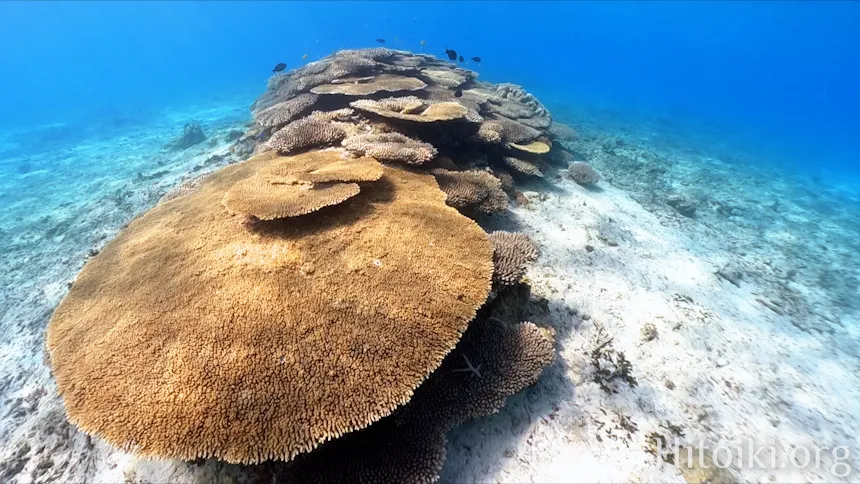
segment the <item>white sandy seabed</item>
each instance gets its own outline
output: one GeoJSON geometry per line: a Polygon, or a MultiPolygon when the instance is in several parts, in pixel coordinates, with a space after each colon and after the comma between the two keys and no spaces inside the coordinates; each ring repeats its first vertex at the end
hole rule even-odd
{"type": "MultiPolygon", "coordinates": [[[[612,120],[583,116],[571,120],[581,137],[567,146],[580,158],[591,162],[604,176],[597,189],[585,189],[566,178],[562,169],[552,181],[520,187],[530,204],[513,206],[509,216],[487,222],[487,227],[524,230],[541,246],[541,258],[528,274],[536,308],[533,321],[556,327],[559,356],[536,386],[514,397],[500,414],[470,422],[452,432],[441,482],[825,482],[856,481],[860,467],[860,334],[857,254],[860,249],[860,204],[854,187],[827,188],[811,180],[756,166],[751,160],[728,162],[699,145],[695,151],[654,132],[648,127],[617,129],[612,120]],[[614,380],[603,388],[594,380],[606,360],[594,361],[593,354],[599,349],[616,359],[623,354],[636,385],[614,380]],[[698,204],[695,217],[686,217],[664,202],[677,193],[698,204]],[[678,464],[688,452],[700,465],[683,473],[678,464]]],[[[133,158],[152,179],[68,180],[56,193],[72,186],[94,195],[80,202],[49,199],[48,213],[20,213],[0,226],[5,244],[0,347],[0,482],[188,482],[243,481],[242,469],[213,462],[141,461],[82,434],[65,422],[61,402],[42,358],[42,334],[46,321],[88,252],[109,240],[127,219],[154,203],[161,194],[215,154],[228,152],[226,140],[160,159],[166,168],[156,170],[141,157],[133,158]],[[106,202],[103,194],[117,192],[106,202]]],[[[94,156],[110,157],[110,149],[127,154],[129,144],[155,145],[131,136],[64,154],[70,163],[86,163],[94,156]]],[[[240,126],[224,112],[193,113],[221,133],[240,126]]]]}

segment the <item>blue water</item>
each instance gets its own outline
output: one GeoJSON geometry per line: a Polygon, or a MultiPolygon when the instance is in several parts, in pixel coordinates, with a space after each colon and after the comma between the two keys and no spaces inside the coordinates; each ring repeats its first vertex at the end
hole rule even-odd
{"type": "Polygon", "coordinates": [[[291,68],[339,49],[373,46],[376,38],[385,38],[390,47],[441,54],[447,45],[484,61],[476,68],[486,80],[521,83],[541,96],[584,105],[607,107],[632,115],[703,121],[720,126],[770,154],[768,162],[800,168],[860,172],[860,30],[860,4],[853,2],[320,2],[298,3],[252,2],[0,2],[0,100],[0,126],[8,128],[61,121],[83,124],[106,115],[134,120],[165,107],[210,100],[229,93],[247,93],[249,100],[261,90],[272,65],[283,60],[291,68]]]}

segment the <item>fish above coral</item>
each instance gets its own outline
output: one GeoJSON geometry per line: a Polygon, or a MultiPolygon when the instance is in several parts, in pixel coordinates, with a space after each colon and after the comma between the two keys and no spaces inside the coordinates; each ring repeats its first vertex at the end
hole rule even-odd
{"type": "Polygon", "coordinates": [[[277,71],[252,107],[253,126],[234,143],[240,152],[255,155],[201,178],[134,220],[86,264],[47,325],[47,345],[51,366],[70,421],[86,432],[140,456],[169,459],[213,458],[232,463],[281,462],[278,472],[296,482],[433,482],[442,468],[447,431],[462,422],[499,410],[507,397],[534,383],[554,359],[554,332],[530,322],[489,318],[490,306],[504,303],[508,289],[522,284],[527,269],[538,257],[537,247],[523,233],[487,232],[474,220],[506,212],[515,182],[547,174],[555,145],[550,112],[520,85],[480,82],[475,72],[433,56],[378,47],[341,51],[288,72],[277,71]]]}
{"type": "Polygon", "coordinates": [[[284,70],[287,66],[285,63],[277,63],[272,70],[273,73],[280,72],[284,70]]]}

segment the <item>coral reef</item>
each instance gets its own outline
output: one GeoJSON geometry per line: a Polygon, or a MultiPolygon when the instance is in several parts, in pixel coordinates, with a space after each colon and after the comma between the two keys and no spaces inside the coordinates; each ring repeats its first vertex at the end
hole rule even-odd
{"type": "Polygon", "coordinates": [[[534,383],[543,370],[554,360],[554,334],[527,321],[513,326],[494,319],[474,321],[457,348],[447,357],[437,372],[420,387],[411,401],[402,409],[367,429],[325,445],[317,451],[301,457],[283,468],[279,473],[284,482],[331,483],[353,482],[360,483],[423,483],[436,481],[444,460],[446,431],[468,419],[490,414],[499,410],[507,397],[534,383]]]}
{"type": "Polygon", "coordinates": [[[345,131],[322,117],[313,115],[295,120],[273,134],[265,144],[263,149],[276,150],[282,154],[286,154],[310,147],[332,144],[341,140],[347,135],[345,131]]]}
{"type": "Polygon", "coordinates": [[[436,479],[443,460],[446,431],[466,419],[496,411],[508,396],[533,383],[553,359],[553,333],[526,322],[512,326],[482,316],[473,322],[495,284],[516,284],[538,252],[526,235],[503,232],[488,234],[466,215],[504,213],[514,180],[506,169],[541,177],[552,152],[550,112],[518,85],[481,83],[473,72],[429,56],[382,48],[341,51],[291,72],[276,73],[252,108],[254,123],[235,143],[232,151],[257,155],[189,183],[133,222],[89,261],[49,322],[46,341],[52,368],[70,421],[84,431],[141,456],[185,459],[210,458],[245,464],[268,460],[287,461],[282,471],[301,482],[354,481],[426,482],[436,479]]]}
{"type": "Polygon", "coordinates": [[[492,246],[479,226],[447,205],[432,175],[385,167],[384,177],[330,215],[294,223],[273,222],[249,228],[241,218],[230,217],[219,204],[224,192],[257,174],[273,162],[268,155],[220,170],[206,178],[195,192],[154,208],[135,221],[88,263],[50,321],[47,339],[51,362],[70,420],[84,430],[141,455],[187,459],[214,457],[231,462],[256,462],[267,459],[287,460],[329,439],[366,426],[407,402],[416,388],[454,346],[488,293],[492,271],[492,246]]]}
{"type": "Polygon", "coordinates": [[[450,206],[460,209],[472,209],[482,213],[493,213],[504,212],[507,208],[509,200],[502,187],[502,183],[488,172],[479,170],[459,171],[453,171],[442,169],[436,169],[432,171],[440,187],[447,195],[446,201],[450,206]]]}
{"type": "Polygon", "coordinates": [[[526,271],[528,265],[536,260],[538,256],[538,249],[526,234],[501,231],[494,231],[488,235],[494,246],[494,281],[503,285],[514,285],[520,282],[526,271]]]}
{"type": "Polygon", "coordinates": [[[600,176],[588,163],[582,162],[574,162],[569,165],[568,170],[568,177],[580,185],[587,186],[597,184],[600,180],[600,176]]]}

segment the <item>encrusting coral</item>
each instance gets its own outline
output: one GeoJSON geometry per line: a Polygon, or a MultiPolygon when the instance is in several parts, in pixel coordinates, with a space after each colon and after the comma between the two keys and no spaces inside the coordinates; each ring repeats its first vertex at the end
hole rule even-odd
{"type": "Polygon", "coordinates": [[[134,221],[85,266],[50,321],[46,337],[52,368],[70,420],[82,429],[120,447],[146,456],[191,459],[205,456],[243,464],[270,459],[288,460],[326,441],[369,425],[409,400],[413,392],[453,348],[489,292],[492,272],[492,246],[480,227],[447,205],[432,175],[385,167],[383,178],[324,217],[261,223],[249,227],[241,217],[231,217],[220,203],[225,191],[272,164],[268,155],[222,169],[206,178],[196,191],[156,207],[134,221]]]}
{"type": "Polygon", "coordinates": [[[527,321],[513,326],[494,319],[474,321],[461,341],[439,368],[416,392],[412,400],[403,408],[365,430],[348,435],[294,461],[276,470],[276,482],[324,484],[345,483],[391,484],[436,482],[444,461],[447,430],[469,419],[495,413],[503,406],[506,398],[533,384],[554,359],[554,336],[551,330],[541,328],[527,321]]]}
{"type": "Polygon", "coordinates": [[[519,283],[526,271],[529,264],[537,260],[538,251],[532,240],[526,234],[503,231],[494,231],[488,235],[494,246],[494,280],[503,285],[513,285],[519,283]]]}
{"type": "Polygon", "coordinates": [[[516,284],[537,256],[535,245],[523,234],[487,233],[463,214],[504,213],[514,186],[511,172],[543,177],[546,161],[555,157],[549,110],[519,86],[478,81],[476,73],[428,55],[379,48],[341,51],[287,73],[276,73],[252,107],[254,125],[235,143],[258,156],[215,172],[135,220],[86,265],[49,323],[46,340],[53,371],[71,422],[110,443],[143,456],[186,459],[215,458],[230,462],[291,461],[282,469],[300,482],[428,482],[436,478],[444,456],[445,432],[463,420],[497,410],[508,396],[531,384],[553,359],[552,334],[529,323],[512,326],[483,318],[471,322],[495,285],[516,284]]]}

